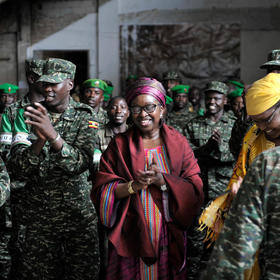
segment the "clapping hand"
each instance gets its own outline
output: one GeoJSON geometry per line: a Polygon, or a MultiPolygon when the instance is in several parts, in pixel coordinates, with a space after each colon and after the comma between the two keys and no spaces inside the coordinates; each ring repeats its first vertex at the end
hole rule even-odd
{"type": "Polygon", "coordinates": [[[40,139],[46,141],[49,139],[53,139],[56,138],[57,133],[52,125],[50,120],[48,116],[47,109],[41,104],[37,102],[34,102],[34,107],[30,106],[27,106],[24,115],[30,118],[25,121],[27,124],[31,124],[34,128],[35,133],[38,137],[40,139]]]}

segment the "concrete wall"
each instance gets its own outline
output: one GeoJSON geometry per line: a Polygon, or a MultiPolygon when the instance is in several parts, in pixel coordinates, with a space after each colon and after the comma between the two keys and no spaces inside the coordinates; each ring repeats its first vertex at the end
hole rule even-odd
{"type": "Polygon", "coordinates": [[[176,0],[172,1],[164,0],[160,1],[152,0],[148,1],[126,0],[119,0],[120,25],[146,25],[169,24],[192,23],[239,23],[241,27],[241,51],[240,55],[241,77],[246,83],[250,83],[264,75],[264,71],[258,68],[266,59],[268,52],[273,49],[280,48],[280,39],[279,35],[280,29],[280,3],[278,0],[264,1],[249,1],[237,0],[233,1],[227,0],[176,0]]]}
{"type": "Polygon", "coordinates": [[[27,58],[33,57],[34,51],[55,50],[83,50],[89,52],[89,71],[90,77],[96,77],[97,74],[96,63],[96,15],[97,14],[93,13],[87,15],[81,19],[77,20],[66,27],[45,38],[30,46],[27,50],[27,58]]]}
{"type": "MultiPolygon", "coordinates": [[[[280,27],[280,5],[279,0],[252,0],[248,1],[240,0],[141,0],[99,0],[97,5],[95,0],[40,0],[36,1],[24,0],[18,1],[10,0],[1,4],[0,15],[0,41],[5,43],[5,35],[9,42],[4,47],[6,52],[0,52],[4,55],[3,59],[9,58],[12,64],[12,58],[16,58],[14,65],[10,70],[10,75],[6,75],[8,68],[4,66],[0,67],[0,77],[10,78],[9,82],[19,82],[20,87],[24,87],[24,59],[32,56],[35,50],[89,50],[89,77],[98,77],[111,80],[117,89],[119,81],[119,25],[123,25],[196,23],[200,22],[221,23],[241,23],[241,78],[250,83],[264,73],[256,67],[266,59],[267,52],[271,49],[280,47],[279,37],[280,27]],[[15,48],[10,47],[15,43],[15,48]]],[[[0,63],[5,64],[5,60],[1,60],[0,56],[0,63]]]]}

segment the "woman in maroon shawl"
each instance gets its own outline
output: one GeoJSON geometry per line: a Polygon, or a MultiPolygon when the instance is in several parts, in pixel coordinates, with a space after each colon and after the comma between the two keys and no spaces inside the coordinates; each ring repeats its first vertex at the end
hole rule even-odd
{"type": "Polygon", "coordinates": [[[108,234],[109,244],[108,262],[106,268],[105,279],[186,279],[186,231],[203,202],[202,182],[199,176],[200,171],[191,149],[186,139],[174,129],[162,123],[165,106],[165,91],[162,85],[157,80],[150,78],[140,78],[129,91],[126,98],[130,108],[134,125],[126,132],[115,137],[111,142],[102,156],[100,164],[100,171],[95,177],[93,184],[92,198],[99,214],[101,222],[106,228],[108,234]]]}

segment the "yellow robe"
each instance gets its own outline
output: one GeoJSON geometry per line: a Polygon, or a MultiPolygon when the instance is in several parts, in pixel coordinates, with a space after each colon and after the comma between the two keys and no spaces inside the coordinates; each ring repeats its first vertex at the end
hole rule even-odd
{"type": "MultiPolygon", "coordinates": [[[[225,194],[218,197],[205,209],[201,215],[199,220],[200,226],[200,231],[207,227],[207,235],[205,241],[213,242],[217,239],[220,232],[222,228],[227,214],[233,198],[231,191],[232,186],[235,181],[236,183],[239,177],[245,178],[244,177],[246,174],[246,167],[251,164],[257,155],[264,151],[275,147],[274,143],[266,139],[264,133],[260,131],[256,125],[253,125],[244,137],[242,147],[236,164],[233,173],[226,190],[225,194]]],[[[255,280],[259,279],[259,267],[257,261],[256,261],[253,267],[245,272],[244,277],[245,280],[255,280]]]]}

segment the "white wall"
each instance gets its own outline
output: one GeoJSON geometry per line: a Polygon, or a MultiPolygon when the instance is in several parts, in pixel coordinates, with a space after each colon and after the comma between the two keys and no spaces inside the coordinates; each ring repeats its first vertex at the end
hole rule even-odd
{"type": "Polygon", "coordinates": [[[27,50],[27,58],[33,57],[33,52],[36,50],[89,50],[89,73],[90,77],[97,77],[96,66],[96,14],[92,13],[75,22],[63,29],[40,41],[35,44],[30,46],[27,50]]]}
{"type": "Polygon", "coordinates": [[[118,0],[110,0],[112,1],[105,2],[105,4],[100,5],[98,15],[99,22],[98,25],[99,34],[98,38],[99,42],[98,69],[99,78],[109,80],[113,82],[114,88],[113,95],[119,95],[119,69],[120,71],[119,62],[119,28],[118,5],[118,0]]]}

